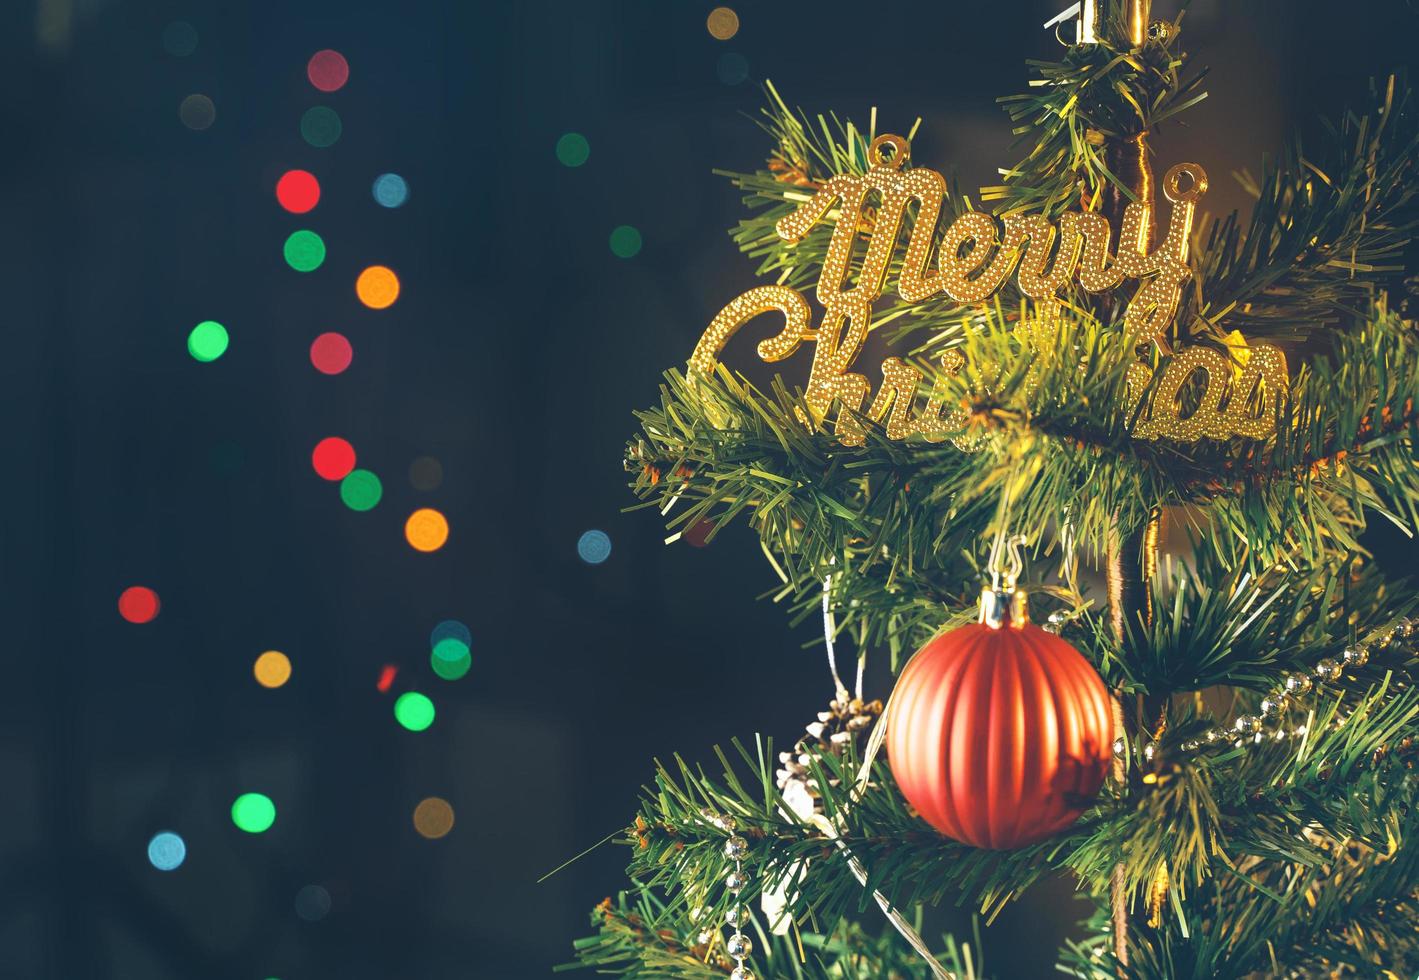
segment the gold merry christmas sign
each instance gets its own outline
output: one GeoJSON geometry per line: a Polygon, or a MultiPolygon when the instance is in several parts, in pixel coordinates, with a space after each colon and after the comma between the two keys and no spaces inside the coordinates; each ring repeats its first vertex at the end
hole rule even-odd
{"type": "MultiPolygon", "coordinates": [[[[1110,253],[1112,229],[1101,213],[1067,212],[1055,225],[1040,215],[1009,214],[1000,222],[983,212],[965,212],[945,230],[932,271],[930,255],[946,186],[939,172],[908,166],[910,145],[900,136],[883,135],[871,142],[866,174],[837,174],[775,228],[782,240],[797,243],[838,205],[836,221],[815,294],[826,311],[818,331],[812,330],[810,304],[799,291],[783,285],[756,286],[730,303],[713,319],[689,359],[692,372],[710,374],[724,345],[746,322],[761,313],[775,311],[784,315],[784,329],[758,346],[759,357],[772,363],[789,357],[807,340],[816,345],[804,400],[818,421],[825,417],[835,401],[861,415],[872,389],[867,377],[851,371],[871,328],[873,303],[881,295],[908,204],[918,202],[898,281],[899,294],[907,303],[920,303],[942,293],[961,304],[981,303],[995,294],[1014,271],[1020,293],[1042,304],[1073,280],[1090,293],[1112,291],[1129,278],[1140,281],[1123,315],[1126,339],[1136,344],[1158,337],[1175,314],[1184,283],[1192,276],[1186,257],[1196,203],[1208,187],[1203,168],[1185,162],[1170,169],[1162,184],[1172,208],[1164,240],[1151,251],[1152,202],[1134,202],[1125,209],[1117,252],[1110,253]],[[868,237],[856,282],[849,283],[849,265],[859,232],[868,237]],[[872,194],[877,196],[869,223],[863,210],[872,194]]],[[[1156,384],[1149,368],[1140,361],[1129,370],[1126,412],[1135,438],[1189,441],[1240,436],[1263,438],[1275,431],[1274,405],[1288,385],[1284,355],[1272,346],[1243,347],[1234,360],[1210,348],[1186,348],[1171,357],[1156,384]],[[1199,369],[1207,373],[1206,387],[1197,406],[1185,409],[1179,394],[1199,369]],[[1139,402],[1151,386],[1153,394],[1141,412],[1139,402]]],[[[917,411],[921,372],[891,356],[880,365],[884,382],[867,409],[865,417],[884,424],[887,438],[904,439],[916,433],[934,442],[962,429],[964,414],[947,408],[939,386],[917,411]]],[[[862,444],[866,433],[850,414],[839,411],[836,435],[846,445],[862,444]]],[[[1051,330],[1032,329],[1030,343],[1039,353],[1048,355],[1051,330]]],[[[965,361],[957,351],[948,351],[941,360],[943,375],[955,374],[965,361]]]]}

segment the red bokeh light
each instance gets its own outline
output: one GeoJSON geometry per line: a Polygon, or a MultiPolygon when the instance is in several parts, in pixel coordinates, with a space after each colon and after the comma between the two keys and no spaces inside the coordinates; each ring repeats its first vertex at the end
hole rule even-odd
{"type": "Polygon", "coordinates": [[[310,59],[307,68],[307,76],[312,85],[323,92],[334,92],[345,85],[349,76],[349,66],[343,55],[331,49],[317,51],[310,59]]]}
{"type": "Polygon", "coordinates": [[[377,682],[377,690],[382,693],[387,693],[390,689],[396,677],[398,668],[393,665],[385,665],[382,670],[379,678],[377,682]]]}
{"type": "Polygon", "coordinates": [[[131,623],[138,624],[148,623],[157,617],[160,609],[160,601],[156,591],[142,586],[131,586],[123,591],[118,600],[118,610],[123,619],[131,623]]]}
{"type": "Polygon", "coordinates": [[[339,437],[327,437],[318,443],[312,453],[312,464],[317,474],[329,481],[340,481],[354,469],[356,462],[355,450],[349,442],[339,437]]]}
{"type": "Polygon", "coordinates": [[[310,348],[310,359],[313,366],[320,372],[327,375],[337,375],[349,368],[353,355],[352,347],[348,339],[338,332],[327,332],[316,337],[310,348]]]}
{"type": "Polygon", "coordinates": [[[309,172],[298,169],[286,171],[279,179],[276,186],[276,196],[281,207],[292,213],[301,214],[311,211],[320,199],[320,188],[318,180],[309,172]]]}

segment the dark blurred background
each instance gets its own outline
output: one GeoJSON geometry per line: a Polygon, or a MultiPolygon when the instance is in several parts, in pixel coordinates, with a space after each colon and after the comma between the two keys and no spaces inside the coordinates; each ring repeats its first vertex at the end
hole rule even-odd
{"type": "MultiPolygon", "coordinates": [[[[733,3],[742,26],[727,42],[707,33],[708,2],[504,3],[416,0],[261,3],[10,0],[0,14],[0,284],[4,337],[4,682],[0,690],[0,978],[536,978],[567,958],[593,904],[623,885],[624,852],[605,845],[540,885],[537,878],[626,823],[654,759],[760,731],[790,742],[832,693],[812,623],[795,632],[760,594],[775,581],[747,530],[728,531],[708,547],[667,546],[655,512],[628,513],[621,450],[664,367],[682,364],[708,319],[753,279],[724,230],[739,216],[738,194],[709,168],[753,169],[769,147],[751,121],[770,77],[790,103],[904,131],[924,116],[913,158],[979,185],[1014,158],[1006,119],[992,101],[1025,85],[1024,59],[1058,53],[1044,22],[1065,0],[976,3],[733,3]],[[309,465],[317,439],[344,436],[385,486],[379,506],[358,514],[309,465]],[[430,673],[429,629],[450,617],[471,627],[472,672],[450,683],[430,673]],[[377,262],[397,270],[404,292],[389,310],[364,309],[352,287],[357,270],[377,262]],[[445,548],[421,555],[403,541],[404,517],[424,505],[442,510],[453,530],[445,548]],[[290,167],[316,174],[323,198],[308,216],[281,211],[272,187],[290,167]],[[329,247],[324,266],[304,275],[285,266],[280,244],[294,228],[316,229],[329,247]],[[354,364],[333,378],[311,368],[309,343],[329,329],[351,338],[354,364]],[[251,790],[276,801],[276,825],[257,836],[232,826],[231,800],[251,790]],[[438,721],[420,734],[396,726],[390,702],[409,688],[434,697],[438,721]],[[349,59],[349,83],[327,95],[306,80],[307,59],[328,47],[349,59]],[[211,364],[187,355],[187,331],[206,318],[226,324],[231,348],[211,364]],[[414,832],[412,809],[431,795],[451,803],[457,823],[438,841],[414,832]],[[344,133],[326,148],[303,141],[298,120],[316,104],[338,111],[344,133]],[[157,590],[162,614],[144,626],[123,621],[116,597],[131,584],[157,590]],[[162,829],[185,838],[186,863],[166,874],[148,863],[147,841],[162,829]],[[271,691],[252,680],[253,659],[272,648],[291,657],[292,680],[271,691]],[[407,205],[378,207],[370,183],[387,170],[408,180],[407,205]],[[610,535],[611,556],[596,566],[578,559],[577,538],[593,527],[610,535]],[[210,97],[216,118],[205,130],[185,126],[178,106],[193,93],[210,97]],[[553,149],[567,131],[589,139],[586,164],[563,167],[553,149]],[[419,456],[441,461],[442,485],[418,491],[407,474],[419,456]],[[621,224],[642,233],[640,254],[620,259],[607,243],[621,224]],[[189,25],[196,47],[174,43],[173,22],[189,25]],[[399,669],[390,692],[375,689],[385,664],[399,669]]],[[[1246,205],[1227,175],[1279,149],[1287,132],[1364,96],[1367,78],[1404,65],[1418,23],[1405,2],[1196,2],[1185,21],[1187,46],[1213,69],[1207,102],[1155,141],[1161,165],[1195,159],[1212,174],[1211,209],[1246,205]]],[[[1006,911],[986,935],[986,964],[1000,977],[1041,977],[1083,907],[1060,882],[1006,911]]],[[[969,932],[965,912],[941,923],[969,932]]]]}

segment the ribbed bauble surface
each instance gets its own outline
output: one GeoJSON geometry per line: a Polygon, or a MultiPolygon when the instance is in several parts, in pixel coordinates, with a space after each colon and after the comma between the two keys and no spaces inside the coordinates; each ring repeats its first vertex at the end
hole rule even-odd
{"type": "Polygon", "coordinates": [[[900,674],[888,711],[887,749],[892,772],[905,798],[931,825],[949,837],[980,848],[1009,849],[1043,839],[1071,825],[1097,793],[1110,767],[1113,736],[1110,697],[1097,672],[1072,645],[1032,624],[996,629],[975,623],[938,636],[925,645],[900,674]]]}

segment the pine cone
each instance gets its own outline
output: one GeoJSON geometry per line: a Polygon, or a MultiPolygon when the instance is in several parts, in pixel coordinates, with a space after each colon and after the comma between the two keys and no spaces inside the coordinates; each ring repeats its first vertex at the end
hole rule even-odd
{"type": "Polygon", "coordinates": [[[802,817],[817,811],[820,793],[812,769],[814,760],[825,756],[842,757],[848,745],[858,743],[870,729],[883,710],[880,700],[865,702],[841,692],[839,696],[831,701],[827,710],[819,712],[816,720],[805,726],[807,734],[796,742],[792,750],[780,753],[781,768],[776,771],[776,784],[790,806],[802,817]]]}

